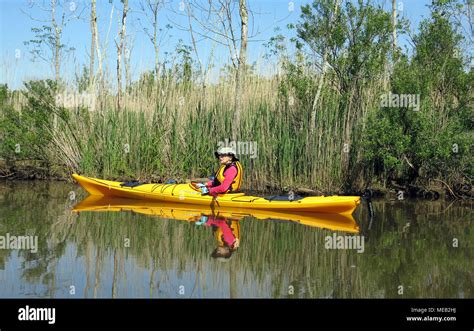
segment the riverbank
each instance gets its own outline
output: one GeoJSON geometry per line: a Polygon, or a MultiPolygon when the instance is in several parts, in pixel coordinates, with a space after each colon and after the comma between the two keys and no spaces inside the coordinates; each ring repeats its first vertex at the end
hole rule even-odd
{"type": "MultiPolygon", "coordinates": [[[[418,198],[428,200],[435,200],[442,199],[446,200],[459,199],[473,199],[474,193],[471,185],[466,184],[462,185],[456,185],[452,188],[445,183],[439,180],[433,180],[430,185],[425,186],[409,185],[398,185],[396,182],[386,186],[376,183],[362,190],[343,190],[325,191],[311,188],[310,185],[304,186],[281,186],[269,182],[265,183],[261,183],[259,190],[251,189],[252,192],[263,194],[271,193],[286,194],[292,193],[303,196],[314,195],[329,195],[333,194],[342,195],[347,195],[352,194],[375,198],[385,198],[391,200],[401,200],[405,198],[418,198]]],[[[57,165],[49,165],[40,160],[31,160],[11,161],[8,163],[4,160],[0,160],[0,180],[10,181],[17,180],[42,180],[49,181],[54,180],[72,182],[73,180],[65,167],[57,165]]],[[[198,178],[194,177],[182,178],[174,178],[163,176],[152,175],[138,179],[142,182],[153,182],[160,183],[165,182],[170,179],[174,179],[178,182],[205,181],[206,177],[198,178]]],[[[126,181],[137,180],[137,178],[130,176],[120,176],[118,177],[106,178],[111,180],[126,181]]],[[[252,188],[252,178],[249,178],[250,184],[246,184],[247,188],[252,188]]]]}

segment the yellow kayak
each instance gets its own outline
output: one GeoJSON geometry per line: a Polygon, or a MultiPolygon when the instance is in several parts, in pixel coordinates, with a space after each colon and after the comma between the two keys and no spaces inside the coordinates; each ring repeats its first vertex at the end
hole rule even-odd
{"type": "Polygon", "coordinates": [[[72,210],[76,212],[90,211],[97,212],[110,212],[131,211],[137,213],[163,218],[194,222],[200,220],[201,215],[214,215],[232,220],[240,220],[246,217],[251,217],[261,220],[278,220],[294,222],[308,226],[353,233],[359,233],[359,228],[353,217],[350,215],[319,213],[291,212],[280,212],[259,210],[228,208],[216,210],[211,208],[211,206],[189,205],[181,203],[166,203],[155,201],[147,201],[130,199],[107,197],[96,195],[91,195],[76,205],[72,210]]]}
{"type": "Polygon", "coordinates": [[[355,209],[360,202],[360,197],[356,196],[314,196],[301,198],[289,201],[287,197],[265,197],[249,196],[244,193],[230,193],[219,195],[215,198],[208,195],[202,195],[199,189],[192,184],[143,184],[133,187],[122,186],[122,182],[104,180],[82,176],[74,173],[72,177],[87,191],[92,195],[127,198],[145,200],[188,204],[204,206],[211,206],[214,208],[231,208],[290,212],[312,212],[327,213],[352,214],[355,209]]]}

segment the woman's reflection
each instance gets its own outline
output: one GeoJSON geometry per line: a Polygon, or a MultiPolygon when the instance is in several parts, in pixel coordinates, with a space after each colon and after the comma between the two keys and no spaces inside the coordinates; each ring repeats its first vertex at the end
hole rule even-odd
{"type": "Polygon", "coordinates": [[[218,245],[212,253],[211,256],[219,261],[228,261],[234,252],[238,249],[240,242],[240,225],[238,220],[218,215],[202,215],[200,220],[195,224],[201,226],[207,226],[211,227],[217,241],[218,245]]]}

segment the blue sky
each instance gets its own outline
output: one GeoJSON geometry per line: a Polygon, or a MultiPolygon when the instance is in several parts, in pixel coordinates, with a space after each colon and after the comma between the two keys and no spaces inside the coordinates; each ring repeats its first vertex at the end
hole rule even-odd
{"type": "MultiPolygon", "coordinates": [[[[8,83],[11,88],[20,88],[25,80],[53,77],[52,67],[42,61],[33,62],[24,41],[32,39],[33,35],[31,28],[40,26],[44,23],[33,20],[26,14],[22,10],[36,19],[45,18],[45,13],[36,6],[30,8],[29,3],[33,0],[0,0],[0,55],[1,69],[0,83],[8,83]]],[[[301,5],[311,2],[300,0],[249,0],[249,6],[255,16],[250,18],[250,33],[260,31],[257,35],[250,40],[248,54],[249,64],[259,60],[261,71],[270,70],[262,63],[261,56],[265,50],[262,44],[275,34],[274,30],[277,26],[281,28],[281,33],[289,37],[295,36],[285,28],[288,23],[296,23],[299,18],[301,5]]],[[[90,42],[91,36],[89,22],[90,10],[85,8],[82,20],[72,20],[65,28],[62,42],[75,49],[64,62],[61,75],[70,81],[73,77],[73,73],[89,63],[90,42]]],[[[131,54],[131,65],[135,80],[139,73],[153,68],[154,59],[153,46],[143,31],[138,18],[144,24],[144,16],[138,13],[138,0],[130,0],[131,13],[128,18],[127,33],[133,41],[133,48],[131,54]]],[[[423,18],[429,17],[428,0],[399,0],[400,14],[409,20],[413,31],[423,18]]],[[[119,17],[122,6],[119,0],[113,0],[114,10],[107,51],[109,69],[115,77],[116,53],[114,38],[117,34],[119,17]]],[[[109,24],[109,18],[112,6],[109,0],[97,0],[97,13],[100,39],[103,43],[109,24]]],[[[181,0],[173,0],[168,7],[175,11],[163,10],[159,17],[161,27],[172,22],[185,25],[188,20],[179,15],[181,0]]],[[[162,46],[160,53],[161,60],[163,60],[166,52],[173,53],[179,38],[186,44],[190,44],[189,33],[180,30],[175,26],[170,33],[170,37],[162,46]]],[[[73,15],[80,12],[81,8],[90,4],[87,0],[66,0],[65,5],[66,13],[73,15]]],[[[218,45],[214,45],[214,61],[217,66],[230,62],[227,49],[218,45]]],[[[203,40],[198,43],[199,54],[205,63],[208,59],[214,44],[208,40],[203,40]]],[[[389,10],[392,0],[373,0],[389,10]]],[[[50,1],[42,0],[34,0],[41,5],[50,1]]],[[[406,38],[402,36],[399,42],[406,45],[406,38]]],[[[218,75],[218,68],[211,74],[218,75]]]]}

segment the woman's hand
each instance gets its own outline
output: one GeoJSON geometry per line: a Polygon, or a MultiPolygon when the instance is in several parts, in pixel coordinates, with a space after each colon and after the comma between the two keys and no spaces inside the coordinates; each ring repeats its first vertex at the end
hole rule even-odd
{"type": "Polygon", "coordinates": [[[195,222],[196,225],[201,225],[206,223],[208,219],[208,216],[204,215],[202,215],[199,221],[195,222]]]}

